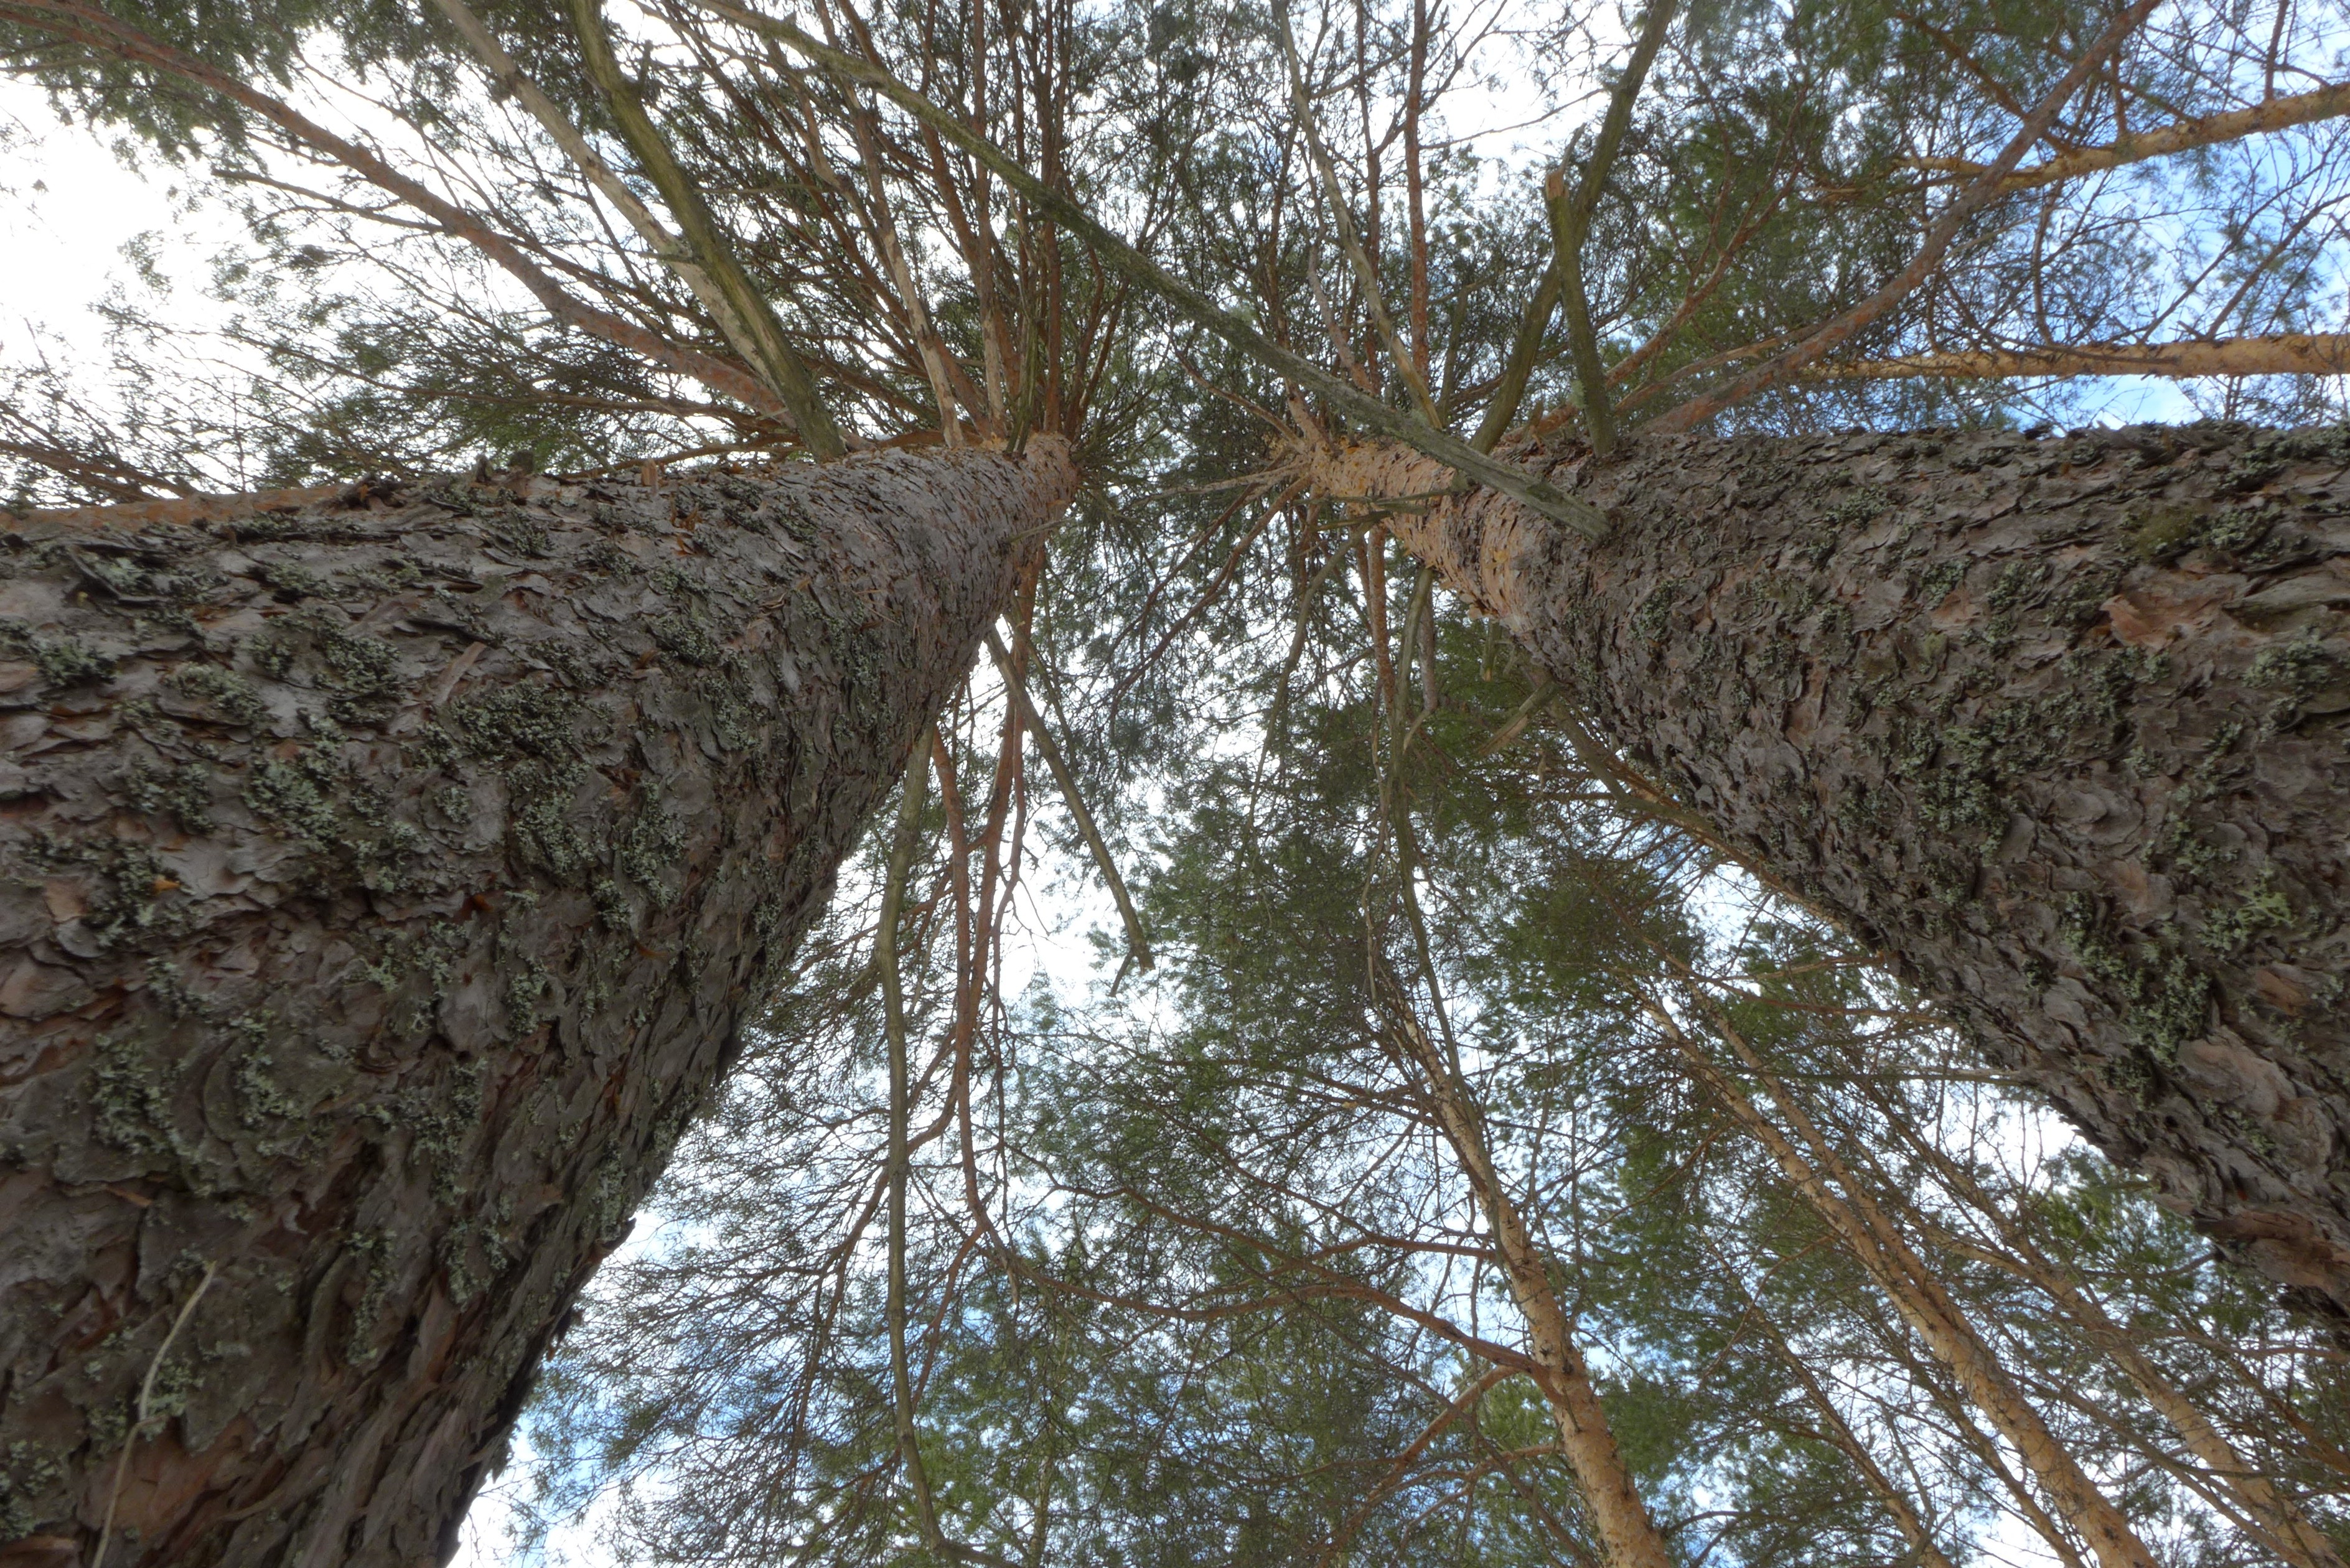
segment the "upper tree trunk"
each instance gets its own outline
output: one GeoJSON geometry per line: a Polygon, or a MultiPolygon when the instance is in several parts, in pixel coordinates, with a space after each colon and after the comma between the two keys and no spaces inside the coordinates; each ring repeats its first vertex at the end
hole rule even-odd
{"type": "Polygon", "coordinates": [[[0,539],[0,1543],[6,1564],[88,1564],[128,1451],[107,1564],[418,1564],[442,1556],[574,1293],[618,1237],[828,891],[836,866],[927,718],[960,680],[1010,585],[1016,541],[1045,524],[1072,485],[1065,449],[1041,442],[1024,464],[986,453],[888,454],[756,479],[712,474],[669,486],[443,485],[190,524],[140,507],[31,519],[0,539]]]}
{"type": "MultiPolygon", "coordinates": [[[[2199,1225],[2339,1324],[2350,1324],[2350,1036],[2341,1007],[2350,866],[2350,432],[2280,435],[2211,424],[2038,440],[2005,433],[1646,441],[1617,465],[1555,474],[1610,514],[1615,532],[1596,547],[1488,493],[1398,513],[1389,526],[1453,588],[1495,616],[1630,753],[1679,789],[1752,864],[1846,923],[1979,1032],[1994,1057],[2031,1076],[2116,1159],[2147,1172],[2199,1225]]],[[[1368,446],[1317,456],[1317,477],[1332,495],[1421,497],[1447,488],[1447,472],[1413,453],[1368,446]]]]}

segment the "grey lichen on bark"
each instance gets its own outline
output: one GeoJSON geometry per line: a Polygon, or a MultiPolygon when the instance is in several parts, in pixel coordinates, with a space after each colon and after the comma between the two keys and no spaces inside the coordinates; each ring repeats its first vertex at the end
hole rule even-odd
{"type": "MultiPolygon", "coordinates": [[[[1978,1033],[1991,1057],[2029,1077],[2116,1160],[2151,1175],[2166,1199],[2336,1325],[2350,1325],[2350,1037],[2342,994],[2350,946],[2350,430],[2282,433],[2210,423],[2035,438],[2009,432],[1646,439],[1611,465],[1514,454],[1607,512],[1616,531],[1596,547],[1490,492],[1392,516],[1388,525],[1455,590],[1497,617],[1630,755],[1676,787],[1755,868],[1839,919],[1978,1033]]],[[[1367,445],[1309,458],[1334,495],[1426,494],[1443,478],[1416,453],[1367,445]]]]}
{"type": "Polygon", "coordinates": [[[1025,455],[898,452],[658,483],[371,485],[275,510],[136,507],[16,519],[0,545],[0,1540],[50,1540],[63,1563],[91,1550],[120,1454],[130,1451],[108,1563],[408,1564],[442,1556],[577,1286],[617,1240],[830,888],[834,870],[927,719],[963,678],[1031,544],[1074,487],[1065,446],[1037,441],[1025,455]],[[206,1267],[218,1272],[160,1366],[157,1348],[206,1267]],[[157,1419],[134,1430],[134,1396],[152,1366],[157,1419]]]}

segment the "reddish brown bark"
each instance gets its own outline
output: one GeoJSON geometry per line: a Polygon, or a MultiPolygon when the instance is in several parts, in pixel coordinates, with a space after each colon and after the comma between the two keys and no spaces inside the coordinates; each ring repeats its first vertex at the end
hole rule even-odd
{"type": "Polygon", "coordinates": [[[1044,525],[1072,487],[1066,449],[1040,442],[1023,463],[983,452],[889,454],[658,486],[442,483],[187,524],[100,512],[26,520],[0,538],[0,854],[11,888],[0,905],[0,1560],[87,1563],[128,1452],[108,1564],[416,1564],[442,1555],[579,1283],[619,1236],[828,889],[835,867],[1005,597],[1017,542],[1044,525]],[[164,1356],[158,1352],[208,1269],[213,1276],[164,1356]],[[131,1427],[151,1368],[151,1424],[131,1427]]]}
{"type": "MultiPolygon", "coordinates": [[[[1521,452],[1609,513],[1614,532],[1596,546],[1485,491],[1393,515],[1388,525],[1456,591],[1496,616],[1646,771],[1673,785],[1737,853],[1879,949],[2121,1161],[2152,1176],[2168,1201],[2336,1324],[2350,1324],[2350,1041],[2338,1000],[2350,955],[2350,435],[2207,425],[2037,440],[2008,433],[1644,439],[1617,464],[1586,473],[1521,452]]],[[[1414,496],[1444,490],[1450,475],[1413,452],[1364,446],[1310,460],[1331,494],[1414,496]]]]}

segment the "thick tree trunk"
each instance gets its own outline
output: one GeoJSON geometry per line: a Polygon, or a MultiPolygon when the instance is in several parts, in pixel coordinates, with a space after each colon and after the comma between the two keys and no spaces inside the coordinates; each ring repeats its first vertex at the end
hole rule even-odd
{"type": "Polygon", "coordinates": [[[617,1239],[828,892],[835,867],[930,714],[960,680],[1011,583],[1014,556],[1072,488],[1066,450],[1040,442],[1022,462],[982,452],[878,455],[762,478],[712,474],[660,486],[452,483],[190,523],[167,505],[33,518],[0,538],[0,1563],[90,1564],[111,1511],[106,1564],[421,1564],[442,1556],[579,1284],[617,1239]]]}
{"type": "MultiPolygon", "coordinates": [[[[1553,472],[1610,514],[1615,532],[1596,547],[1491,493],[1403,504],[1389,527],[1452,588],[1494,616],[1636,759],[1668,781],[1759,869],[1842,920],[1980,1033],[1992,1056],[2031,1076],[2111,1156],[2154,1177],[2168,1201],[2337,1325],[2350,1325],[2350,1026],[2342,1012],[2350,866],[2350,431],[2279,434],[2209,424],[2039,440],[2006,433],[1649,440],[1609,466],[1553,472]]],[[[1447,472],[1406,451],[1362,446],[1311,459],[1328,494],[1422,498],[1447,489],[1447,472]]]]}

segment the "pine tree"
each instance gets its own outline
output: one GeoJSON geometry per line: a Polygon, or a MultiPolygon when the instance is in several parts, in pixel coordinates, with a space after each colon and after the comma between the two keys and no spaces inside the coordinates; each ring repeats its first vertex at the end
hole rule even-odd
{"type": "MultiPolygon", "coordinates": [[[[78,109],[209,161],[249,200],[268,271],[224,274],[258,306],[265,469],[236,483],[391,470],[407,482],[348,493],[478,526],[474,492],[427,480],[433,458],[518,438],[581,469],[757,452],[818,462],[707,479],[720,499],[662,522],[686,556],[807,484],[930,474],[923,498],[956,512],[954,475],[1019,489],[1007,458],[838,460],[881,442],[1025,451],[1033,472],[1070,442],[1099,493],[1046,551],[1042,480],[1007,511],[943,534],[993,564],[1014,514],[1018,568],[958,576],[958,608],[878,625],[952,622],[859,746],[875,765],[743,830],[785,834],[814,811],[797,916],[754,929],[763,963],[784,947],[973,633],[1009,614],[998,678],[1013,699],[937,741],[939,812],[908,802],[869,971],[897,1129],[792,1331],[805,1335],[790,1464],[826,1474],[816,1491],[747,1478],[712,1513],[666,1516],[750,1553],[740,1529],[853,1519],[949,1558],[1035,1553],[1077,1513],[1123,1521],[1100,1539],[1212,1542],[1244,1557],[1354,1551],[1383,1505],[1458,1462],[1461,1548],[1506,1554],[1530,1540],[1647,1562],[1635,1521],[1724,1482],[1696,1445],[1731,1431],[1756,1551],[1866,1500],[1854,1539],[1950,1550],[1946,1505],[1997,1480],[2061,1556],[2082,1528],[2108,1561],[2144,1561],[2137,1502],[2105,1506],[2069,1428],[2019,1476],[1967,1411],[2011,1443],[2047,1402],[1998,1387],[1916,1241],[1758,1206],[1773,1226],[1824,1223],[1851,1263],[1836,1329],[1949,1423],[1948,1462],[1970,1479],[1914,1497],[1797,1346],[1807,1325],[1736,1272],[1717,1295],[1607,1306],[1641,1327],[1621,1342],[1747,1346],[1746,1313],[1778,1348],[1739,1363],[1800,1432],[1602,1355],[1572,1377],[1592,1298],[1539,1318],[1561,1254],[1590,1235],[1494,1130],[1536,1081],[1471,1082],[1451,1010],[1487,959],[1450,952],[1416,904],[1439,836],[1414,825],[1441,814],[1447,722],[1435,594],[1497,615],[1535,660],[1482,746],[1530,733],[1658,859],[1721,853],[1887,955],[2124,1159],[2320,1311],[2339,1311],[2349,1244],[2327,1128],[2332,529],[2341,511],[2339,441],[2241,428],[2054,439],[1924,428],[1999,422],[2050,400],[2008,377],[2135,369],[2304,376],[2342,362],[2319,317],[2336,194],[2324,22],[1656,5],[1618,43],[1574,16],[1539,20],[1546,57],[1609,84],[1540,199],[1479,209],[1434,139],[1476,41],[1427,7],[1212,16],[1188,5],[818,14],[819,36],[713,0],[619,36],[594,5],[113,14],[77,0],[0,0],[12,58],[78,109]],[[1131,1105],[988,1147],[1005,921],[1024,867],[1026,737],[1113,896],[1128,961],[1153,954],[1121,784],[1238,783],[1184,756],[1193,739],[1257,722],[1286,760],[1289,724],[1334,752],[1319,809],[1369,836],[1330,862],[1310,896],[1306,949],[1259,929],[1260,962],[1216,946],[1246,924],[1237,869],[1162,898],[1197,1046],[1173,1080],[1072,1054],[1066,1106],[1131,1105]],[[1400,1116],[1426,1204],[1378,1261],[1332,1262],[1327,1179],[1357,1158],[1356,1127],[1400,1116]],[[1087,1375],[1194,1435],[1230,1531],[1149,1517],[1168,1494],[1067,1391],[1087,1375]],[[2199,170],[2175,297],[2158,297],[2157,227],[2116,213],[2168,160],[2199,170]],[[325,123],[302,87],[306,48],[384,86],[382,129],[325,123]],[[1101,1216],[1032,1255],[990,1205],[1075,1176],[1078,1210],[1101,1216]],[[1114,1309],[1186,1325],[1136,1368],[1096,1360],[1071,1324],[1114,1309]],[[1008,1469],[970,1453],[958,1424],[1024,1398],[1061,1407],[1008,1469]],[[1605,1417],[1563,1491],[1532,1455],[1527,1369],[1570,1446],[1605,1417]],[[1534,1327],[1533,1351],[1463,1328],[1492,1266],[1534,1327]],[[944,948],[913,1028],[896,971],[900,914],[944,948]],[[1295,1016],[1240,1035],[1201,1024],[1246,978],[1295,1016]],[[851,1328],[951,1366],[844,1365],[836,1334],[851,1328]],[[396,302],[336,294],[350,268],[392,260],[409,293],[396,302]],[[911,1277],[858,1272],[873,1205],[911,1277]],[[925,1222],[909,1145],[951,1147],[925,1222]],[[1232,1376],[1165,1397],[1153,1377],[1199,1355],[1232,1376]],[[1234,1479],[1248,1438],[1280,1437],[1287,1464],[1234,1479]],[[1344,658],[1317,643],[1332,600],[1360,612],[1344,658]],[[1427,1295],[1430,1258],[1473,1258],[1476,1280],[1427,1295]],[[920,898],[917,841],[928,824],[949,846],[920,898]],[[1222,650],[1295,624],[1242,675],[1222,650]],[[991,1327],[972,1340],[946,1324],[966,1298],[991,1327]]],[[[582,1260],[641,1191],[756,1000],[711,1001],[704,970],[642,976],[655,995],[707,1005],[671,1067],[623,1052],[612,1135],[627,1145],[613,1182],[568,1180],[529,1265],[548,1274],[443,1364],[437,1302],[489,1303],[487,1233],[514,1222],[468,1174],[395,1206],[431,1216],[378,1246],[386,1293],[328,1240],[291,1265],[289,1299],[335,1301],[386,1324],[345,1349],[445,1382],[449,1427],[325,1471],[278,1471],[227,1428],[230,1468],[173,1490],[215,1353],[265,1267],[259,1242],[92,1282],[94,1322],[142,1324],[26,1440],[7,1523],[61,1552],[434,1551],[511,1416],[529,1366],[560,1321],[582,1260]]],[[[347,666],[384,666],[380,687],[466,657],[373,652],[324,612],[366,588],[322,538],[255,554],[241,535],[219,569],[290,607],[251,632],[255,670],[293,694],[265,761],[258,712],[189,717],[234,731],[254,831],[326,867],[283,940],[395,973],[364,951],[413,848],[347,666]]],[[[171,976],[122,979],[44,1063],[120,1099],[147,1068],[112,1031],[234,1036],[251,1078],[146,1096],[119,1117],[95,1090],[42,1125],[81,1126],[157,1184],[73,1201],[270,1223],[203,1165],[361,1103],[283,1093],[270,1020],[171,976]]],[[[607,733],[515,724],[423,766],[490,774],[513,829],[482,846],[477,931],[509,1034],[635,897],[580,903],[570,835],[610,849],[624,807],[560,793],[607,733]]],[[[140,836],[229,818],[218,780],[169,794],[99,776],[198,765],[133,722],[68,739],[92,790],[130,788],[145,826],[92,842],[27,832],[49,926],[95,931],[91,974],[174,956],[170,875],[139,893],[140,836]]],[[[130,497],[219,488],[203,457],[84,419],[71,389],[33,374],[9,413],[21,494],[130,497]]],[[[21,691],[158,674],[176,649],[109,643],[152,612],[96,544],[34,557],[23,579],[64,604],[68,572],[87,596],[20,633],[21,691]]],[[[1652,1160],[1674,1181],[1711,1172],[1676,1121],[1709,1079],[1676,1044],[1625,1099],[1607,1158],[1627,1185],[1652,1160]]],[[[676,609],[616,634],[696,673],[723,754],[742,718],[703,688],[747,667],[676,609]]],[[[447,1027],[401,1157],[522,1109],[459,1083],[447,1027]]],[[[627,699],[594,651],[503,666],[502,643],[451,683],[627,699]]],[[[533,528],[617,573],[569,493],[508,483],[533,528]]],[[[322,1444],[392,1421],[395,1380],[336,1398],[322,1444]]],[[[743,882],[714,871],[695,905],[744,938],[743,882]]],[[[2209,1482],[2273,1536],[2292,1509],[2266,1469],[2267,1501],[2209,1482]]],[[[1483,869],[1524,869],[1535,841],[1489,831],[1483,869]]],[[[1660,1221],[1648,1262],[1719,1244],[1660,1221]]],[[[1586,942],[1554,986],[1589,987],[1607,971],[1586,942]]],[[[1244,816],[1198,808],[1253,845],[1262,771],[1244,816]]],[[[1743,1190],[1791,1175],[1760,1158],[1729,1168],[1743,1190]]],[[[604,1342],[616,1376],[657,1324],[604,1342]]]]}

